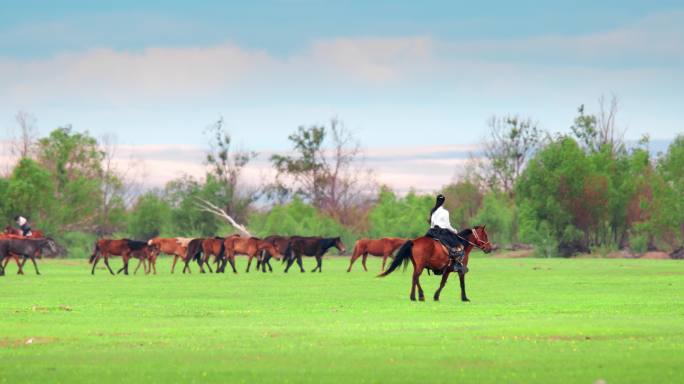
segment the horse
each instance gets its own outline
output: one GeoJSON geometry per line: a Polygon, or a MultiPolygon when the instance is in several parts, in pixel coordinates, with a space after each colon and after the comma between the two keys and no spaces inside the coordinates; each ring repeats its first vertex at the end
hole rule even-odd
{"type": "Polygon", "coordinates": [[[365,271],[367,271],[366,265],[366,261],[368,254],[375,256],[379,256],[383,258],[382,263],[381,272],[384,271],[387,259],[390,256],[402,245],[407,241],[407,239],[397,238],[384,238],[380,239],[360,239],[356,242],[347,272],[350,272],[353,264],[361,255],[362,257],[362,265],[365,271]]]}
{"type": "Polygon", "coordinates": [[[253,257],[260,258],[261,251],[267,252],[270,256],[280,260],[280,254],[273,244],[255,237],[246,238],[237,236],[233,236],[225,239],[224,242],[224,248],[225,256],[223,259],[223,263],[220,269],[221,273],[225,269],[226,263],[230,262],[235,273],[234,260],[236,254],[243,254],[248,256],[248,264],[246,272],[249,272],[253,257]]]}
{"type": "MultiPolygon", "coordinates": [[[[284,255],[286,254],[288,246],[291,238],[283,236],[273,235],[265,238],[263,241],[271,243],[276,249],[279,254],[284,255]]],[[[257,260],[257,269],[261,268],[264,273],[266,272],[266,267],[268,267],[270,272],[273,272],[273,270],[270,263],[271,255],[264,250],[261,255],[261,258],[257,260]]],[[[286,258],[282,258],[283,262],[286,261],[286,258]]]]}
{"type": "MultiPolygon", "coordinates": [[[[23,237],[23,232],[21,229],[10,226],[6,226],[5,228],[5,232],[4,233],[8,235],[14,235],[23,237]]],[[[34,238],[36,239],[41,238],[45,238],[45,236],[43,232],[39,230],[31,230],[31,234],[30,236],[26,236],[25,238],[34,238]]]]}
{"type": "MultiPolygon", "coordinates": [[[[192,260],[196,260],[199,266],[201,273],[206,273],[202,265],[206,263],[208,270],[213,273],[209,261],[210,256],[214,256],[218,272],[224,253],[224,242],[225,238],[221,237],[215,237],[213,238],[200,238],[191,240],[188,246],[183,273],[187,268],[189,271],[189,264],[192,260]]],[[[234,237],[238,235],[230,235],[234,237]]]]}
{"type": "MultiPolygon", "coordinates": [[[[174,273],[176,263],[179,258],[184,261],[187,256],[187,245],[193,239],[175,238],[166,238],[156,237],[148,240],[148,245],[158,247],[161,253],[173,255],[173,260],[171,269],[171,273],[174,273]]],[[[156,274],[156,257],[153,266],[156,274]]]]}
{"type": "Polygon", "coordinates": [[[152,272],[156,275],[156,260],[159,255],[160,251],[158,247],[148,243],[147,245],[141,248],[130,252],[130,256],[137,258],[139,262],[134,271],[136,275],[142,263],[146,275],[152,272]]]}
{"type": "MultiPolygon", "coordinates": [[[[434,296],[434,301],[439,301],[440,294],[445,285],[452,270],[452,264],[445,246],[437,240],[427,236],[423,236],[407,242],[400,248],[388,269],[377,277],[385,277],[398,268],[401,263],[406,264],[410,260],[414,267],[410,297],[412,301],[416,301],[415,292],[417,286],[420,301],[424,301],[424,294],[418,278],[424,269],[432,270],[437,275],[442,275],[440,285],[434,296]]],[[[464,269],[458,273],[460,282],[461,294],[461,300],[465,302],[470,301],[466,296],[465,285],[465,275],[471,250],[476,246],[486,253],[491,252],[492,246],[488,239],[488,235],[484,226],[478,226],[457,233],[464,247],[464,256],[462,262],[464,269]]]]}
{"type": "Polygon", "coordinates": [[[108,261],[110,256],[121,256],[123,260],[123,267],[117,271],[117,275],[123,271],[125,275],[128,275],[128,263],[132,253],[139,258],[141,263],[143,260],[140,255],[144,255],[144,258],[150,259],[150,253],[157,252],[158,254],[158,249],[154,246],[150,246],[145,242],[126,239],[100,239],[95,244],[94,250],[89,260],[93,265],[91,272],[94,276],[96,266],[102,256],[104,262],[110,273],[114,276],[114,273],[110,266],[108,261]]]}
{"type": "MultiPolygon", "coordinates": [[[[32,261],[37,275],[40,275],[35,258],[40,255],[43,249],[47,247],[53,252],[57,252],[57,246],[53,239],[49,238],[36,239],[18,238],[5,238],[0,240],[0,260],[7,258],[11,254],[23,257],[23,261],[19,267],[19,274],[23,274],[23,268],[28,258],[32,261]]],[[[4,265],[0,269],[2,270],[2,274],[4,274],[4,265]]]]}
{"type": "MultiPolygon", "coordinates": [[[[18,274],[23,274],[23,271],[20,260],[19,255],[9,252],[4,258],[0,256],[0,266],[4,270],[7,266],[10,260],[14,259],[17,265],[18,269],[18,274]]],[[[0,239],[25,239],[25,237],[19,235],[0,233],[0,239]]]]}
{"type": "Polygon", "coordinates": [[[296,236],[291,238],[286,253],[285,253],[288,258],[288,264],[284,271],[286,274],[296,258],[301,272],[305,272],[303,268],[301,259],[302,255],[312,256],[316,257],[317,265],[311,272],[317,271],[322,272],[322,257],[330,248],[335,247],[343,254],[346,252],[346,248],[340,237],[329,238],[315,237],[302,237],[296,236]]]}

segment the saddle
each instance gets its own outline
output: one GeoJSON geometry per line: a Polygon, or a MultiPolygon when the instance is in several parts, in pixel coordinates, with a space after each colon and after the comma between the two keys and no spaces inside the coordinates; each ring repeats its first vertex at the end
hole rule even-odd
{"type": "MultiPolygon", "coordinates": [[[[463,259],[465,255],[462,248],[461,249],[451,248],[449,247],[438,239],[434,238],[432,239],[439,244],[448,256],[450,261],[449,267],[455,270],[461,271],[464,273],[468,273],[468,268],[462,264],[463,259]],[[454,269],[454,264],[457,264],[457,268],[454,269]]],[[[437,273],[437,271],[433,271],[436,275],[441,275],[441,272],[437,273]]]]}

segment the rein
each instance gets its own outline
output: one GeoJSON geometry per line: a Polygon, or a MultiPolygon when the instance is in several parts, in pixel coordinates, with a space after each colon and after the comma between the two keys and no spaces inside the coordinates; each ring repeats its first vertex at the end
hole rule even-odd
{"type": "Polygon", "coordinates": [[[482,247],[490,243],[489,241],[485,242],[482,241],[479,237],[476,230],[471,228],[471,232],[475,238],[475,240],[480,243],[479,244],[471,242],[471,241],[457,234],[456,235],[457,237],[472,246],[482,249],[482,247]]]}

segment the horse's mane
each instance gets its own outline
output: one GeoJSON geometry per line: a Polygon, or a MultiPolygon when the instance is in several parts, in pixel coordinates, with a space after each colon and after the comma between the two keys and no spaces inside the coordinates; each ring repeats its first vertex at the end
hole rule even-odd
{"type": "Polygon", "coordinates": [[[458,236],[465,238],[470,235],[472,234],[473,230],[474,229],[468,228],[463,230],[459,232],[458,231],[458,236]]]}
{"type": "Polygon", "coordinates": [[[144,248],[147,244],[146,242],[134,240],[127,239],[127,241],[128,247],[132,249],[133,250],[139,250],[144,248]]]}

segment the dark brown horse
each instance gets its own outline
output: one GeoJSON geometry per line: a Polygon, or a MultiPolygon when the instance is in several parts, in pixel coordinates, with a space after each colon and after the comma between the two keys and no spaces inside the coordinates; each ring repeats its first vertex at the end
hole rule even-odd
{"type": "Polygon", "coordinates": [[[221,273],[225,269],[226,263],[230,262],[235,273],[234,262],[236,253],[248,256],[248,264],[246,272],[249,272],[253,257],[260,258],[262,251],[266,252],[269,256],[280,260],[280,254],[272,243],[260,239],[255,237],[246,238],[246,237],[233,236],[225,239],[224,243],[225,253],[222,266],[220,268],[221,273]]]}
{"type": "Polygon", "coordinates": [[[151,246],[144,242],[127,239],[100,239],[95,243],[94,251],[89,260],[93,265],[91,274],[94,274],[95,268],[101,257],[104,258],[104,262],[110,273],[114,276],[114,273],[110,266],[108,261],[110,256],[121,256],[123,261],[123,267],[117,271],[117,274],[123,272],[128,276],[128,264],[131,257],[138,257],[141,263],[145,257],[149,259],[151,254],[155,252],[158,254],[159,250],[156,246],[151,246]],[[142,252],[143,257],[139,256],[142,252]]]}
{"type": "Polygon", "coordinates": [[[317,271],[322,272],[322,257],[330,248],[335,247],[343,254],[346,252],[346,248],[340,237],[329,238],[315,237],[302,237],[296,236],[290,238],[290,242],[287,250],[285,254],[288,259],[288,264],[284,271],[286,274],[295,260],[296,260],[301,272],[305,272],[302,265],[302,255],[316,257],[317,265],[311,272],[317,271]]]}
{"type": "MultiPolygon", "coordinates": [[[[19,264],[19,273],[23,275],[23,267],[28,259],[32,261],[37,275],[40,275],[35,258],[40,256],[41,252],[46,248],[53,252],[57,252],[57,247],[53,239],[49,238],[36,239],[20,238],[5,238],[0,240],[0,261],[6,258],[11,254],[17,255],[24,258],[20,266],[19,264]]],[[[4,274],[4,266],[0,266],[2,273],[0,274],[4,274]]]]}
{"type": "Polygon", "coordinates": [[[380,239],[360,239],[356,242],[347,272],[350,272],[353,264],[358,258],[362,256],[362,265],[365,271],[367,271],[366,260],[368,255],[378,256],[383,258],[382,263],[381,272],[384,271],[387,259],[390,256],[402,245],[407,242],[407,239],[399,238],[384,238],[380,239]]]}
{"type": "MultiPolygon", "coordinates": [[[[290,239],[289,237],[276,235],[272,235],[265,238],[263,241],[271,243],[276,249],[278,253],[282,255],[286,255],[287,249],[289,245],[290,239]]],[[[257,269],[261,268],[264,273],[266,272],[266,267],[268,267],[269,271],[274,272],[270,263],[271,255],[263,250],[260,260],[257,260],[257,269]]],[[[282,259],[285,261],[285,258],[282,259]]]]}
{"type": "MultiPolygon", "coordinates": [[[[405,243],[396,254],[395,258],[387,270],[378,276],[385,277],[398,268],[400,264],[406,263],[410,260],[414,267],[410,297],[412,301],[416,300],[415,292],[417,286],[420,301],[424,301],[424,294],[418,278],[424,269],[432,270],[437,275],[442,275],[440,286],[434,295],[434,300],[438,301],[441,292],[445,285],[450,274],[453,270],[447,250],[438,240],[424,236],[405,243]]],[[[487,253],[491,252],[492,247],[484,226],[476,226],[476,227],[459,232],[458,236],[462,239],[465,255],[462,263],[465,268],[466,272],[470,253],[475,246],[487,253]]],[[[465,289],[465,272],[459,272],[461,292],[461,301],[469,301],[465,289]]]]}
{"type": "MultiPolygon", "coordinates": [[[[199,266],[201,273],[206,273],[203,266],[206,265],[210,272],[214,273],[209,263],[209,257],[214,256],[218,271],[225,252],[224,243],[225,238],[221,237],[214,237],[212,238],[202,238],[194,239],[188,244],[187,255],[183,272],[184,274],[187,268],[189,271],[189,264],[192,260],[196,260],[199,266]]],[[[229,237],[236,236],[238,235],[232,235],[229,237]]]]}

